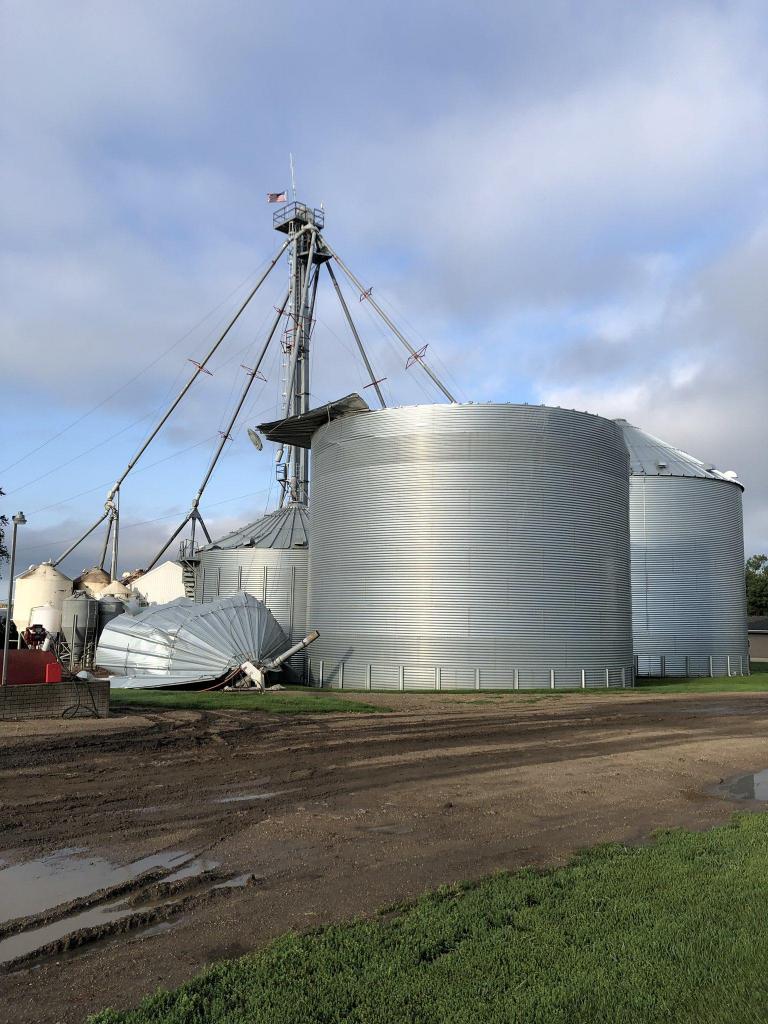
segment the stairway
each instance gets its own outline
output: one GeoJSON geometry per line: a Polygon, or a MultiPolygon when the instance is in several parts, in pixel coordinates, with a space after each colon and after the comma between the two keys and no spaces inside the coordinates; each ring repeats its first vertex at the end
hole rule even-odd
{"type": "Polygon", "coordinates": [[[198,561],[197,559],[186,559],[181,561],[183,573],[182,577],[183,581],[185,597],[195,600],[195,592],[196,572],[198,561]]]}

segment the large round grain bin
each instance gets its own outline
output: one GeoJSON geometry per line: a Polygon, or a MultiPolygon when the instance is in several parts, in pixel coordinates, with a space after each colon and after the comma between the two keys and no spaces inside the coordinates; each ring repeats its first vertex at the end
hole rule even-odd
{"type": "Polygon", "coordinates": [[[634,647],[638,675],[685,676],[747,674],[749,670],[745,599],[742,488],[731,472],[725,473],[619,419],[630,455],[630,511],[634,647]]]}
{"type": "MultiPolygon", "coordinates": [[[[201,549],[196,573],[195,600],[205,602],[245,592],[255,597],[267,606],[293,644],[307,635],[306,611],[308,568],[308,513],[305,504],[292,503],[248,525],[235,531],[201,549]]],[[[302,675],[306,657],[303,652],[290,660],[289,665],[295,675],[302,675]]]]}
{"type": "Polygon", "coordinates": [[[20,633],[31,624],[31,609],[50,605],[57,612],[61,611],[63,600],[72,593],[72,580],[50,564],[44,563],[32,566],[25,572],[16,577],[14,588],[13,619],[20,633]]]}
{"type": "Polygon", "coordinates": [[[61,634],[67,648],[64,653],[64,662],[68,665],[75,665],[89,662],[94,652],[98,634],[99,616],[99,602],[82,591],[78,591],[63,601],[62,609],[61,634]]]}
{"type": "Polygon", "coordinates": [[[309,651],[311,677],[316,684],[380,689],[461,689],[631,686],[633,675],[629,555],[627,451],[618,425],[601,417],[562,409],[511,404],[411,406],[359,413],[323,422],[312,436],[313,477],[308,625],[321,635],[309,651]]]}

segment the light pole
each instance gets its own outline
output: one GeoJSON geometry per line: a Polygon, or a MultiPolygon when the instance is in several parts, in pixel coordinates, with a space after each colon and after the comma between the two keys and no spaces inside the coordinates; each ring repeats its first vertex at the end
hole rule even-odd
{"type": "Polygon", "coordinates": [[[12,516],[13,525],[10,560],[9,587],[4,636],[2,674],[1,684],[4,688],[7,684],[7,669],[10,629],[12,619],[15,563],[17,535],[18,526],[26,524],[25,514],[21,511],[12,516]]]}

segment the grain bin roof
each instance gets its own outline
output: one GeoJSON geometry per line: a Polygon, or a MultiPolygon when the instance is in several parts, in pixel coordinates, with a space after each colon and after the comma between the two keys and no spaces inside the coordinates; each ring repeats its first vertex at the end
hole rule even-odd
{"type": "Polygon", "coordinates": [[[720,472],[714,465],[702,461],[621,419],[616,419],[616,423],[622,428],[630,459],[630,471],[633,476],[657,476],[696,477],[723,480],[737,485],[743,489],[743,485],[735,479],[735,474],[720,472]]]}
{"type": "Polygon", "coordinates": [[[326,423],[341,417],[370,411],[370,408],[363,398],[354,393],[300,415],[289,417],[259,425],[259,429],[268,439],[309,449],[313,433],[326,423]]]}
{"type": "Polygon", "coordinates": [[[202,550],[227,549],[244,547],[282,549],[306,548],[308,544],[308,510],[305,504],[291,503],[283,508],[273,512],[252,523],[238,529],[223,537],[205,546],[202,550]]]}

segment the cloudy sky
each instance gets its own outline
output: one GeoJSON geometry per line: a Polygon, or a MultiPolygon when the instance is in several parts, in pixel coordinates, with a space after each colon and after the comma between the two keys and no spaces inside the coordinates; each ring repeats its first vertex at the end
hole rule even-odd
{"type": "MultiPolygon", "coordinates": [[[[768,14],[762,0],[620,3],[610,0],[493,0],[372,4],[215,0],[71,0],[3,0],[0,31],[3,428],[0,464],[3,511],[23,508],[30,522],[21,533],[20,565],[57,555],[99,513],[106,491],[167,402],[278,247],[264,193],[289,186],[288,153],[295,154],[300,199],[326,207],[328,239],[429,356],[461,398],[546,402],[625,418],[743,479],[748,552],[768,549],[768,471],[765,458],[768,297],[768,14]]],[[[284,271],[276,270],[251,309],[123,488],[122,569],[143,563],[184,514],[234,402],[247,364],[284,289],[284,271]]],[[[280,361],[275,355],[208,490],[202,509],[217,533],[258,516],[276,500],[270,452],[251,449],[244,428],[275,414],[280,361]]],[[[365,384],[331,293],[322,294],[314,342],[313,397],[318,403],[365,384]]],[[[401,403],[438,398],[348,291],[391,401],[401,403]]],[[[94,559],[95,540],[63,566],[73,574],[94,559]]]]}

